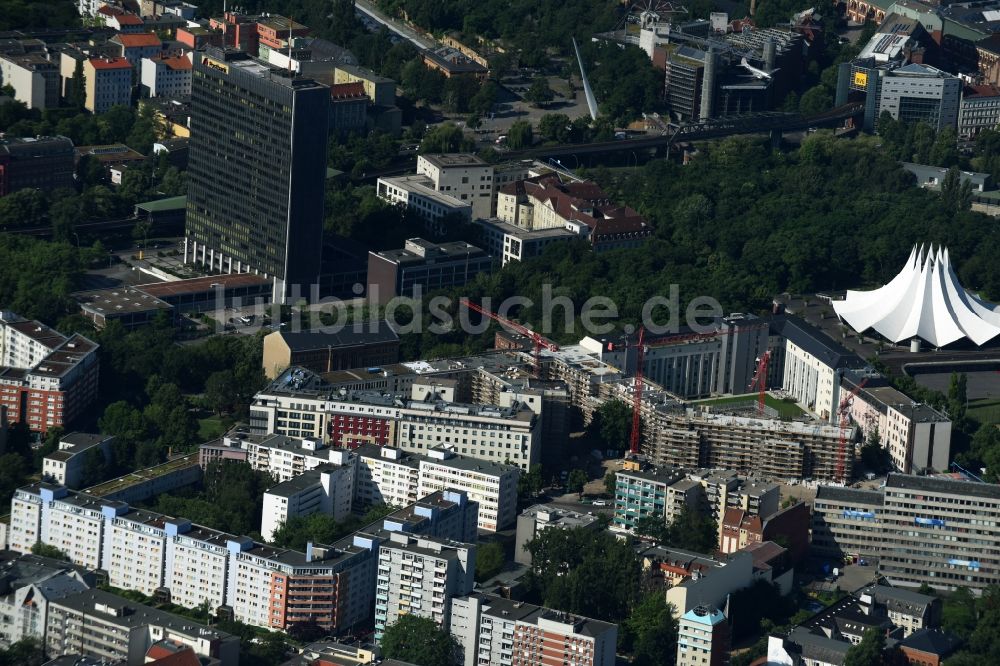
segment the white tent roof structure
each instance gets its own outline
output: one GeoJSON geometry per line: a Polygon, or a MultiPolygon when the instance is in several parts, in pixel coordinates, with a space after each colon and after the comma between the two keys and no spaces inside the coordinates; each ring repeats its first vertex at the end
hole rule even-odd
{"type": "Polygon", "coordinates": [[[965,290],[960,284],[950,264],[947,248],[929,246],[925,254],[924,246],[914,247],[903,269],[892,281],[880,288],[870,291],[848,291],[844,300],[832,302],[837,315],[858,332],[873,329],[886,338],[895,342],[913,338],[919,338],[936,347],[942,347],[967,337],[979,347],[1000,334],[1000,311],[996,305],[982,300],[965,290]]]}

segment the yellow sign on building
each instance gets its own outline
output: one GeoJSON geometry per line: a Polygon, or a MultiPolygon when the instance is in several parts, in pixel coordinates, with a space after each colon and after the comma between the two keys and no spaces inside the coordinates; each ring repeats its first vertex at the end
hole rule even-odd
{"type": "Polygon", "coordinates": [[[854,85],[858,87],[865,88],[867,87],[867,82],[868,76],[866,72],[859,71],[854,73],[854,85]]]}

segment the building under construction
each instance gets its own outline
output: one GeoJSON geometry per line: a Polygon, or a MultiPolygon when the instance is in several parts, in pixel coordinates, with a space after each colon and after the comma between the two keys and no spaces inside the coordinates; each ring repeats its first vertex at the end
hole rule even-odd
{"type": "MultiPolygon", "coordinates": [[[[681,410],[653,403],[647,407],[642,449],[657,465],[693,465],[728,468],[744,474],[752,472],[773,478],[799,478],[836,479],[840,433],[840,427],[823,424],[754,417],[710,413],[688,409],[681,410]]],[[[854,426],[847,433],[849,445],[845,447],[845,466],[850,470],[854,460],[854,426]]]]}

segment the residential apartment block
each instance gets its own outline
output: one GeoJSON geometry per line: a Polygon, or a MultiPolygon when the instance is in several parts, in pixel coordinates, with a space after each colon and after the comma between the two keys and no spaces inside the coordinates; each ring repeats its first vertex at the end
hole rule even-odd
{"type": "MultiPolygon", "coordinates": [[[[405,392],[336,389],[311,373],[303,373],[289,385],[282,385],[288,375],[283,374],[267,389],[256,396],[251,407],[250,423],[254,433],[278,432],[302,434],[342,446],[356,446],[360,443],[374,443],[422,454],[436,448],[446,448],[457,454],[491,462],[513,464],[525,470],[541,457],[541,397],[507,392],[499,393],[495,404],[472,404],[455,401],[456,391],[442,386],[438,378],[419,379],[412,376],[396,387],[408,386],[405,392]]],[[[361,370],[376,384],[386,385],[384,370],[361,370]]],[[[472,370],[452,364],[452,372],[472,370]]],[[[295,368],[285,373],[302,372],[295,368]]]]}
{"type": "Polygon", "coordinates": [[[1000,558],[994,554],[1000,541],[1000,486],[951,478],[890,474],[884,486],[876,491],[820,488],[815,502],[812,528],[814,551],[830,557],[855,556],[878,561],[878,572],[893,583],[916,587],[925,582],[938,589],[953,589],[960,586],[981,590],[1000,581],[1000,558]]]}
{"type": "Polygon", "coordinates": [[[76,654],[106,659],[110,663],[143,664],[149,656],[159,654],[160,649],[182,651],[184,647],[190,648],[194,655],[218,660],[219,666],[236,666],[239,661],[239,637],[208,627],[192,620],[129,601],[100,589],[88,589],[50,602],[45,643],[46,652],[52,655],[76,654]]]}
{"type": "Polygon", "coordinates": [[[152,57],[142,57],[141,62],[141,71],[140,82],[149,92],[149,97],[166,97],[174,99],[190,97],[191,93],[192,71],[192,62],[187,56],[172,56],[156,55],[152,57]]]}
{"type": "Polygon", "coordinates": [[[346,519],[351,512],[354,493],[355,466],[351,464],[340,466],[324,464],[266,490],[263,499],[261,534],[266,541],[272,541],[276,530],[293,517],[304,517],[318,513],[327,515],[340,522],[346,519]]]}
{"type": "Polygon", "coordinates": [[[697,606],[684,614],[678,622],[677,666],[722,666],[727,662],[730,646],[729,620],[720,609],[704,606],[697,606]]]}
{"type": "Polygon", "coordinates": [[[93,113],[104,113],[114,106],[119,105],[128,106],[131,101],[132,78],[133,74],[132,65],[126,58],[88,58],[83,65],[86,93],[85,108],[93,113]]]}
{"type": "Polygon", "coordinates": [[[464,492],[479,505],[478,527],[487,531],[496,531],[512,524],[516,516],[517,488],[520,468],[459,455],[445,449],[432,449],[423,455],[404,452],[394,448],[366,445],[355,450],[358,467],[355,498],[361,507],[382,503],[387,503],[394,506],[404,506],[425,495],[447,489],[452,489],[464,492]]]}
{"type": "Polygon", "coordinates": [[[386,629],[404,615],[410,614],[434,620],[440,627],[448,629],[452,597],[470,594],[474,585],[476,545],[413,535],[394,531],[379,547],[377,578],[375,597],[375,641],[380,641],[386,629]]]}
{"type": "Polygon", "coordinates": [[[626,469],[616,472],[615,511],[611,529],[630,532],[642,518],[651,517],[669,524],[685,509],[708,514],[721,529],[726,511],[733,508],[751,512],[766,517],[777,511],[780,490],[778,485],[739,477],[733,471],[701,469],[690,471],[675,467],[626,469]]]}
{"type": "Polygon", "coordinates": [[[466,492],[470,499],[479,503],[479,528],[488,531],[497,531],[514,524],[517,513],[517,489],[521,468],[511,464],[496,463],[458,455],[449,450],[441,449],[432,449],[420,460],[417,495],[419,497],[447,489],[454,489],[466,492]]]}
{"type": "Polygon", "coordinates": [[[99,370],[98,345],[77,333],[67,337],[37,321],[25,320],[10,312],[0,312],[0,405],[7,408],[7,417],[10,423],[25,422],[32,431],[44,434],[51,428],[68,426],[90,405],[97,395],[99,370]]]}
{"type": "MultiPolygon", "coordinates": [[[[161,597],[190,608],[206,603],[213,609],[224,607],[236,620],[256,626],[283,630],[296,623],[315,622],[335,635],[371,618],[376,581],[375,574],[379,545],[396,532],[442,540],[475,541],[478,504],[462,493],[448,490],[434,493],[330,545],[310,543],[304,552],[271,547],[244,536],[231,535],[151,512],[43,482],[19,489],[11,502],[9,549],[26,554],[38,541],[61,549],[76,565],[104,572],[110,585],[161,597]]],[[[475,557],[466,557],[470,590],[475,557]]]]}
{"type": "Polygon", "coordinates": [[[0,625],[0,648],[7,649],[14,643],[27,638],[44,639],[48,616],[49,603],[85,590],[95,584],[95,577],[83,568],[69,563],[28,554],[16,554],[5,550],[0,556],[0,616],[4,617],[0,625]]]}
{"type": "Polygon", "coordinates": [[[0,56],[0,83],[13,87],[15,91],[15,99],[25,103],[29,109],[44,109],[58,107],[60,97],[60,68],[58,59],[53,59],[52,55],[46,52],[28,52],[30,53],[4,55],[0,56]]]}
{"type": "Polygon", "coordinates": [[[530,666],[536,664],[561,663],[570,666],[614,666],[617,637],[616,625],[492,595],[477,593],[452,599],[449,629],[461,649],[463,666],[530,666]]]}
{"type": "Polygon", "coordinates": [[[842,381],[843,390],[853,390],[865,377],[870,381],[859,390],[850,405],[850,416],[860,429],[865,440],[875,436],[888,455],[894,469],[905,474],[913,474],[947,470],[951,459],[950,450],[952,424],[949,418],[929,405],[916,402],[892,386],[882,376],[845,372],[842,381]]]}
{"type": "Polygon", "coordinates": [[[116,34],[108,42],[119,50],[117,55],[127,60],[136,72],[141,72],[142,59],[151,59],[160,55],[163,48],[163,43],[157,35],[149,32],[132,34],[116,34]]]}

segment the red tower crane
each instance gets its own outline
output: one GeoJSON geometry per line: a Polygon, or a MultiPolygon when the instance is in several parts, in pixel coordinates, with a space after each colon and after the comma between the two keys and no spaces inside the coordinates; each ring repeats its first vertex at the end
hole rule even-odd
{"type": "Polygon", "coordinates": [[[530,339],[534,347],[534,371],[537,377],[540,373],[540,352],[542,348],[552,351],[559,351],[559,346],[538,333],[523,325],[503,317],[473,303],[464,297],[459,303],[470,309],[497,322],[503,326],[530,339]]]}
{"type": "Polygon", "coordinates": [[[644,327],[640,326],[638,331],[637,348],[637,364],[634,379],[633,402],[632,426],[630,434],[630,454],[634,456],[639,454],[640,449],[640,433],[641,421],[640,417],[643,386],[643,370],[645,350],[644,340],[645,332],[644,327]]]}
{"type": "Polygon", "coordinates": [[[847,429],[850,424],[850,409],[854,398],[867,383],[868,378],[863,378],[840,403],[838,409],[840,433],[837,456],[836,479],[841,482],[846,482],[845,468],[846,448],[847,444],[846,437],[847,429]]]}
{"type": "Polygon", "coordinates": [[[767,350],[762,356],[757,359],[757,368],[752,380],[748,388],[759,390],[758,401],[758,412],[761,416],[764,414],[767,383],[767,371],[771,355],[771,351],[767,350]]]}

